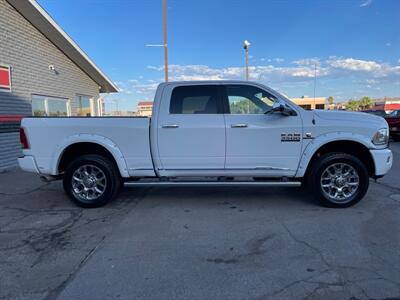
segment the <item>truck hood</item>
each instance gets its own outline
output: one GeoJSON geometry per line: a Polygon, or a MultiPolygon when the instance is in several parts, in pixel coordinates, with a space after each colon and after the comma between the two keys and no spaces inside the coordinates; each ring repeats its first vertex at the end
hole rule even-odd
{"type": "Polygon", "coordinates": [[[331,110],[314,110],[314,114],[318,117],[322,119],[330,120],[343,121],[348,121],[352,122],[363,123],[366,125],[370,125],[373,123],[377,126],[382,126],[384,127],[388,125],[383,117],[377,116],[365,113],[359,112],[339,111],[331,110]]]}

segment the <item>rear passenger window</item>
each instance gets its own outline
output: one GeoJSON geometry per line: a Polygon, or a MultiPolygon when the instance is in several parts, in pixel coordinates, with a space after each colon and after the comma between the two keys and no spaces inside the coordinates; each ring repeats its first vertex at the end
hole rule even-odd
{"type": "Polygon", "coordinates": [[[170,106],[170,114],[217,114],[218,112],[217,106],[218,98],[218,90],[216,85],[196,85],[194,86],[183,86],[174,88],[172,92],[170,106]]]}

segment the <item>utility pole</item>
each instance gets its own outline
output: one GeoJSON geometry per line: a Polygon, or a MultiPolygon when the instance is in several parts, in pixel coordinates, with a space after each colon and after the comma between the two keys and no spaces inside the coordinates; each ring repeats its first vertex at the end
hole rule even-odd
{"type": "Polygon", "coordinates": [[[165,82],[168,82],[168,46],[167,37],[168,39],[167,32],[167,0],[163,0],[163,21],[164,39],[164,45],[163,43],[164,49],[164,64],[165,78],[165,82]]]}
{"type": "Polygon", "coordinates": [[[314,110],[316,106],[316,88],[317,72],[317,65],[315,62],[314,77],[314,110]]]}
{"type": "Polygon", "coordinates": [[[243,46],[244,50],[245,48],[246,64],[246,70],[245,68],[246,75],[246,79],[248,82],[249,78],[249,73],[248,58],[248,54],[249,46],[252,44],[247,40],[245,40],[243,46]]]}

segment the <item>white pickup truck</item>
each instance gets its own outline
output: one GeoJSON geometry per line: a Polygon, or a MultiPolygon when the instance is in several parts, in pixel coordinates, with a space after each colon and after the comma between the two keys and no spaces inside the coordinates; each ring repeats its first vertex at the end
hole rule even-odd
{"type": "Polygon", "coordinates": [[[64,117],[29,117],[22,120],[20,135],[24,156],[19,159],[19,165],[23,170],[37,173],[48,179],[63,179],[63,185],[66,192],[76,204],[85,207],[97,207],[103,205],[115,196],[122,185],[185,185],[256,185],[307,186],[323,205],[333,207],[348,207],[360,201],[367,191],[370,177],[375,179],[384,176],[392,166],[392,154],[388,147],[388,125],[383,118],[366,114],[341,111],[304,110],[279,93],[258,83],[235,81],[204,81],[200,82],[173,82],[160,84],[155,95],[152,118],[134,117],[64,117]]]}

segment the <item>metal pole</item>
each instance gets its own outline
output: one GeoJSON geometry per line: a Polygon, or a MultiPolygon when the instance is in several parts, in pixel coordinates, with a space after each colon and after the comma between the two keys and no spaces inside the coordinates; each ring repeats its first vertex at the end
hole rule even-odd
{"type": "Polygon", "coordinates": [[[246,79],[248,82],[249,78],[249,73],[248,58],[248,47],[245,48],[246,58],[246,79]]]}
{"type": "Polygon", "coordinates": [[[314,110],[316,107],[316,88],[317,72],[317,65],[315,62],[314,78],[314,110]]]}
{"type": "Polygon", "coordinates": [[[164,64],[165,78],[165,82],[168,82],[168,55],[167,30],[167,0],[163,0],[163,21],[164,39],[164,64]]]}

